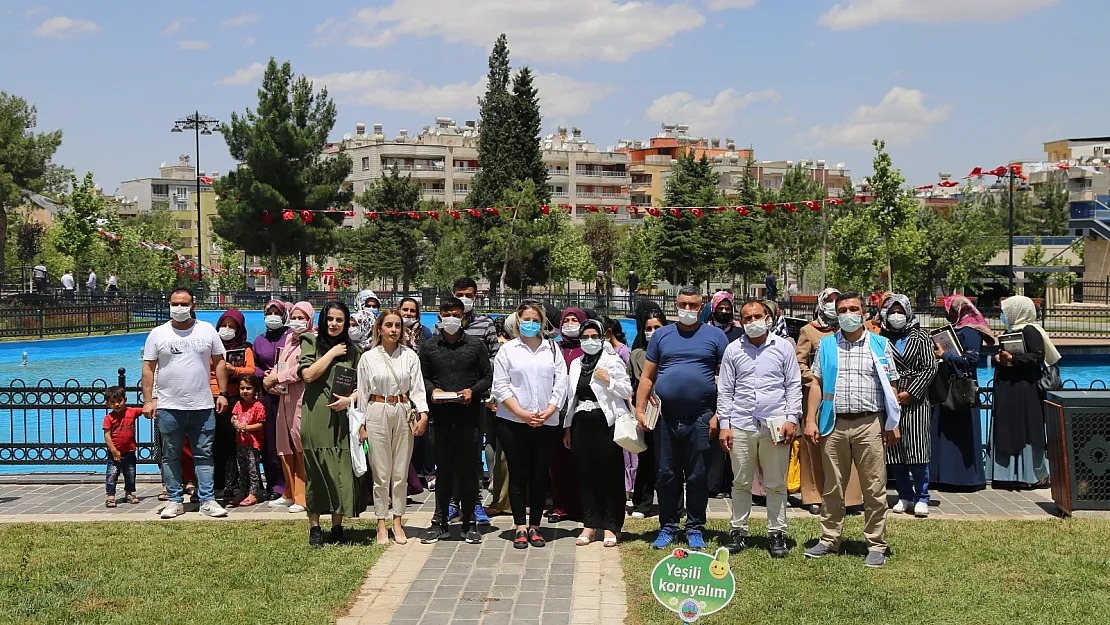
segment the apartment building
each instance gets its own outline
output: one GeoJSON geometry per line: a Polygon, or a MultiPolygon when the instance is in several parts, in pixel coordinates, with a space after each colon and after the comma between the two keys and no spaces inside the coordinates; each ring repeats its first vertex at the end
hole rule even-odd
{"type": "MultiPolygon", "coordinates": [[[[182,156],[177,165],[160,165],[160,176],[129,180],[120,183],[120,199],[114,204],[121,217],[133,216],[150,210],[157,205],[168,206],[179,234],[177,240],[163,242],[175,248],[179,254],[189,257],[196,257],[198,242],[203,246],[206,265],[217,250],[212,242],[212,221],[217,214],[215,194],[210,184],[201,181],[199,201],[203,226],[199,235],[197,231],[197,173],[188,156],[182,156]]],[[[217,177],[219,172],[212,172],[211,177],[217,177]]],[[[199,175],[206,177],[202,170],[199,175]]]]}
{"type": "Polygon", "coordinates": [[[1043,143],[1047,161],[1051,163],[1060,162],[1077,162],[1081,164],[1089,164],[1095,160],[1110,161],[1110,137],[1087,137],[1083,138],[1062,139],[1043,143]]]}

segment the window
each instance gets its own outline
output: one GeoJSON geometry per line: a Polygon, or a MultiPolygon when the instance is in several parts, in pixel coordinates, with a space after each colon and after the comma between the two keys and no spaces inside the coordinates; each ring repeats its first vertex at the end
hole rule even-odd
{"type": "Polygon", "coordinates": [[[179,239],[179,247],[186,248],[190,248],[194,246],[194,239],[190,237],[183,237],[179,239]]]}
{"type": "Polygon", "coordinates": [[[184,230],[190,230],[193,226],[193,222],[190,220],[177,220],[177,229],[184,230]]]}
{"type": "Polygon", "coordinates": [[[469,192],[469,185],[466,183],[454,183],[454,193],[460,193],[464,194],[469,192]]]}
{"type": "Polygon", "coordinates": [[[151,191],[152,195],[157,196],[168,196],[168,185],[164,184],[151,184],[151,191]]]}
{"type": "Polygon", "coordinates": [[[370,168],[370,158],[368,157],[364,157],[360,160],[362,160],[362,170],[367,172],[370,168]]]}
{"type": "Polygon", "coordinates": [[[184,203],[188,200],[189,192],[187,187],[174,187],[174,193],[179,203],[184,203]]]}

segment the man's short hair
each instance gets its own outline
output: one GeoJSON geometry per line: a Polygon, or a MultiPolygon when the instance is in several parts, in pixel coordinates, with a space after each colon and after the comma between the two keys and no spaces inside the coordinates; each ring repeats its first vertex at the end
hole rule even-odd
{"type": "Polygon", "coordinates": [[[696,297],[701,298],[701,293],[700,289],[696,286],[692,285],[686,285],[681,287],[678,293],[677,297],[688,296],[692,296],[696,297]]]}
{"type": "Polygon", "coordinates": [[[477,284],[475,280],[469,277],[460,277],[454,281],[452,291],[456,292],[463,289],[473,288],[477,292],[477,284]]]}
{"type": "Polygon", "coordinates": [[[444,312],[456,309],[463,310],[464,308],[463,302],[459,298],[452,296],[446,296],[441,298],[439,308],[440,312],[444,312]]]}
{"type": "Polygon", "coordinates": [[[862,307],[864,300],[860,293],[853,291],[848,291],[838,294],[836,301],[836,305],[838,308],[841,301],[854,299],[859,301],[862,307]]]}
{"type": "Polygon", "coordinates": [[[772,311],[766,300],[761,298],[749,298],[743,302],[738,311],[742,314],[743,309],[749,305],[753,304],[757,304],[761,305],[767,317],[772,316],[772,311]]]}
{"type": "Polygon", "coordinates": [[[192,290],[186,287],[178,287],[171,292],[170,297],[178,293],[183,292],[189,295],[191,301],[195,301],[195,296],[192,290]]]}

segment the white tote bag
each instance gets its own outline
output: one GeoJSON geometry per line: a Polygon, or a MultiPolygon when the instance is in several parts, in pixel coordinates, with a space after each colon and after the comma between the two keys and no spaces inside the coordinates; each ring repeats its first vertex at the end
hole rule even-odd
{"type": "Polygon", "coordinates": [[[349,444],[352,461],[353,472],[356,477],[361,477],[368,471],[366,454],[363,449],[362,442],[360,438],[360,429],[364,422],[364,413],[357,406],[357,399],[347,408],[347,413],[349,425],[349,444]]]}
{"type": "Polygon", "coordinates": [[[623,410],[617,413],[614,424],[614,442],[630,453],[639,453],[646,451],[647,447],[644,436],[644,432],[639,428],[636,418],[627,410],[623,410]]]}

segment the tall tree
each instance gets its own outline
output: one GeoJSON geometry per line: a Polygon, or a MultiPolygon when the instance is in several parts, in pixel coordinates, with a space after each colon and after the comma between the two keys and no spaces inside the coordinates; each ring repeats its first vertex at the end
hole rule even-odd
{"type": "Polygon", "coordinates": [[[542,205],[550,202],[550,194],[547,185],[547,171],[540,146],[542,123],[538,93],[534,83],[533,74],[529,67],[522,67],[514,78],[511,107],[512,117],[511,157],[513,181],[534,181],[536,198],[542,205]]]}
{"type": "MultiPolygon", "coordinates": [[[[715,262],[713,256],[714,251],[708,239],[711,227],[706,219],[699,219],[688,210],[682,210],[677,217],[668,210],[664,210],[654,231],[661,269],[674,285],[690,282],[700,283],[711,276],[715,262]]],[[[718,174],[714,172],[707,158],[695,159],[693,150],[679,156],[666,182],[665,205],[673,207],[700,207],[715,206],[724,202],[718,187],[718,174]]]]}
{"type": "Polygon", "coordinates": [[[808,169],[799,164],[789,170],[784,177],[781,189],[765,193],[765,201],[769,203],[793,203],[796,210],[777,208],[765,217],[765,236],[771,246],[773,254],[784,271],[782,278],[784,282],[790,283],[789,276],[784,272],[791,264],[794,268],[798,286],[804,288],[805,269],[812,263],[822,242],[820,214],[802,205],[803,201],[820,201],[827,198],[827,191],[823,184],[811,179],[808,169]]]}
{"type": "Polygon", "coordinates": [[[421,196],[421,185],[409,176],[401,177],[396,165],[378,179],[374,180],[357,201],[365,210],[377,213],[378,219],[367,219],[355,233],[355,242],[346,246],[343,255],[360,274],[378,278],[401,276],[404,291],[408,291],[413,280],[429,255],[430,250],[422,226],[426,219],[414,219],[404,213],[417,211],[421,196]]]}
{"type": "Polygon", "coordinates": [[[581,235],[582,241],[587,247],[596,270],[602,270],[611,282],[613,278],[614,260],[618,251],[622,233],[609,216],[598,214],[589,214],[586,219],[581,235]]]}
{"type": "Polygon", "coordinates": [[[352,192],[344,182],[351,170],[351,159],[343,152],[324,154],[328,138],[336,120],[336,109],[325,88],[315,93],[313,83],[303,76],[295,78],[289,61],[280,66],[271,58],[263,76],[256,109],[240,115],[233,112],[224,132],[231,156],[241,165],[213,184],[219,198],[214,229],[217,234],[252,255],[270,256],[270,276],[281,276],[280,255],[296,255],[300,257],[299,287],[305,289],[307,255],[331,252],[339,245],[335,230],[343,214],[305,213],[310,219],[303,219],[301,212],[346,206],[351,201],[352,192]],[[291,219],[282,218],[284,209],[292,209],[291,219]]]}
{"type": "Polygon", "coordinates": [[[917,204],[911,193],[903,188],[905,180],[899,169],[893,167],[892,161],[885,149],[885,141],[874,139],[873,143],[876,153],[873,163],[873,174],[867,177],[873,199],[869,212],[871,217],[875,220],[884,244],[884,256],[886,260],[888,290],[894,291],[894,278],[892,266],[893,237],[896,231],[903,226],[907,218],[917,204]]]}
{"type": "Polygon", "coordinates": [[[92,173],[87,172],[82,182],[78,182],[76,178],[71,179],[72,192],[63,198],[63,205],[59,210],[56,222],[56,230],[54,240],[56,249],[72,258],[76,271],[82,271],[88,268],[87,260],[98,243],[96,220],[106,217],[103,198],[97,190],[92,173]]]}
{"type": "Polygon", "coordinates": [[[510,188],[514,180],[509,156],[512,144],[513,101],[509,89],[511,72],[506,34],[500,34],[489,56],[486,94],[478,100],[480,119],[478,145],[480,171],[473,178],[467,204],[476,207],[490,207],[502,200],[504,190],[510,188]]]}
{"type": "Polygon", "coordinates": [[[37,109],[22,98],[0,90],[0,275],[5,271],[4,259],[7,246],[7,209],[21,203],[24,193],[28,191],[42,192],[50,181],[52,168],[51,159],[61,143],[62,131],[34,133],[37,123],[37,109]]]}
{"type": "Polygon", "coordinates": [[[757,165],[750,150],[739,182],[734,202],[750,208],[748,216],[732,211],[712,215],[711,241],[719,270],[741,280],[744,293],[749,282],[755,279],[769,268],[770,264],[767,252],[769,245],[765,230],[763,212],[753,209],[759,201],[759,185],[756,179],[757,165]]]}

